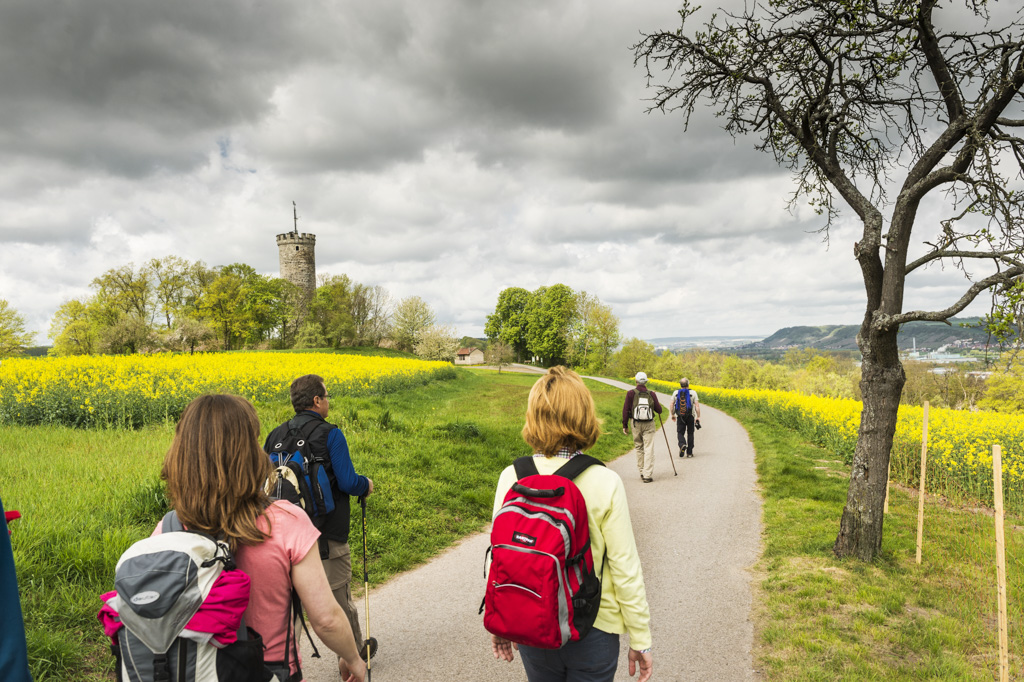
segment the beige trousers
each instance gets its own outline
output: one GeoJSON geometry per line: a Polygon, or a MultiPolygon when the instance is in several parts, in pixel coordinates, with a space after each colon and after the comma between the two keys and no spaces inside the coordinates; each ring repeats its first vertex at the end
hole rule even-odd
{"type": "MultiPolygon", "coordinates": [[[[332,593],[348,618],[357,646],[361,647],[364,642],[360,628],[357,610],[352,600],[351,589],[352,571],[350,547],[348,543],[344,543],[328,540],[329,553],[327,559],[322,561],[332,593]]],[[[312,551],[317,551],[315,546],[312,551]]]]}
{"type": "Polygon", "coordinates": [[[654,463],[654,436],[658,429],[656,420],[646,421],[640,421],[632,420],[632,431],[637,457],[637,465],[642,477],[652,478],[654,463]]]}

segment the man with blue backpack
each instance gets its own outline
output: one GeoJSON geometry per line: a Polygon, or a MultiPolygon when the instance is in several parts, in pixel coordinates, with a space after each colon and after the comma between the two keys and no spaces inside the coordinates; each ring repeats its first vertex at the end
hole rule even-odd
{"type": "Polygon", "coordinates": [[[679,448],[679,457],[693,457],[694,439],[695,429],[700,430],[700,405],[697,392],[689,388],[688,378],[681,378],[680,383],[680,388],[673,393],[673,405],[672,418],[676,423],[679,448]]]}
{"type": "Polygon", "coordinates": [[[349,544],[350,514],[350,495],[359,498],[373,493],[373,481],[355,472],[344,434],[338,427],[327,422],[330,396],[323,379],[319,375],[308,374],[295,379],[290,386],[290,397],[296,416],[270,432],[264,447],[280,472],[290,466],[296,470],[297,489],[286,495],[274,495],[300,503],[320,532],[320,556],[334,597],[348,617],[356,642],[360,644],[360,654],[364,661],[373,657],[377,649],[377,641],[373,637],[363,640],[357,612],[351,596],[352,564],[349,544]]]}

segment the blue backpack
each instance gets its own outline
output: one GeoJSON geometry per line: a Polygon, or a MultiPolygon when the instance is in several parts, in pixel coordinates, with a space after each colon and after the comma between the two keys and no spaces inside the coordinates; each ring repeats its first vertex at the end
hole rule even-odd
{"type": "Polygon", "coordinates": [[[331,426],[315,418],[303,423],[298,422],[296,417],[274,430],[267,439],[265,448],[276,471],[277,479],[274,483],[268,483],[267,492],[271,497],[289,501],[304,509],[316,526],[322,521],[324,516],[334,511],[335,503],[332,490],[333,472],[328,456],[324,453],[312,453],[310,447],[310,439],[320,426],[331,426]]]}
{"type": "Polygon", "coordinates": [[[689,416],[692,412],[692,404],[690,391],[687,387],[686,389],[680,389],[676,392],[674,409],[675,413],[681,416],[689,416]],[[685,391],[685,403],[682,399],[685,391]]]}

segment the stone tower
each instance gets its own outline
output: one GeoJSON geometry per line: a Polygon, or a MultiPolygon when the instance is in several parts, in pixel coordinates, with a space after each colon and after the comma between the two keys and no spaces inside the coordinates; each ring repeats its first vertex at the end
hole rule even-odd
{"type": "Polygon", "coordinates": [[[277,235],[276,239],[279,251],[280,277],[298,286],[305,294],[304,298],[308,301],[314,294],[316,286],[315,251],[315,244],[316,238],[314,234],[299,233],[297,229],[297,211],[293,201],[293,211],[295,223],[294,231],[277,235]]]}

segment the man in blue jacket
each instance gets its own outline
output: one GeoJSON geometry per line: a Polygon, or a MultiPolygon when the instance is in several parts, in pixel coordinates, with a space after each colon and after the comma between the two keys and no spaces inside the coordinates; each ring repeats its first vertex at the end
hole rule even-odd
{"type": "Polygon", "coordinates": [[[350,496],[361,497],[373,492],[372,480],[355,472],[345,436],[338,427],[327,422],[330,397],[323,378],[317,375],[309,374],[295,379],[290,386],[290,397],[296,416],[270,433],[264,449],[269,453],[274,443],[281,441],[291,427],[308,434],[310,454],[328,455],[330,463],[329,478],[335,505],[334,511],[315,519],[317,528],[321,531],[320,555],[332,592],[348,617],[356,642],[360,644],[360,653],[364,660],[374,657],[377,647],[376,639],[363,640],[357,612],[351,596],[352,565],[350,547],[348,542],[351,516],[350,496]]]}

